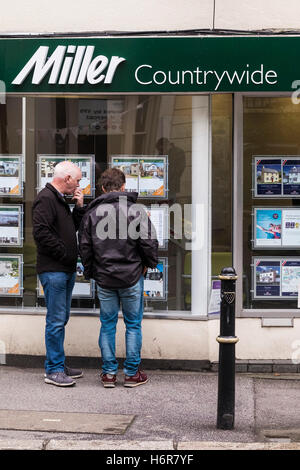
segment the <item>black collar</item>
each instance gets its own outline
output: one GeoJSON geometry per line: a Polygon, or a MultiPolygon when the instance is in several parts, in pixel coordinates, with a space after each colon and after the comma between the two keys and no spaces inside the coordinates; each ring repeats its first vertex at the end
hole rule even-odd
{"type": "Polygon", "coordinates": [[[47,183],[46,186],[46,187],[54,193],[59,200],[65,204],[69,209],[69,206],[65,199],[61,194],[51,183],[47,183]]]}

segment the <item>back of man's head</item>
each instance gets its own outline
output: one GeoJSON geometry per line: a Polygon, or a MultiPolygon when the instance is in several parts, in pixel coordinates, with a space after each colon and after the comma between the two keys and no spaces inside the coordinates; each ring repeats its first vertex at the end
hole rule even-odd
{"type": "Polygon", "coordinates": [[[125,174],[120,170],[116,168],[109,168],[103,172],[100,179],[100,183],[102,188],[105,192],[117,191],[121,191],[123,186],[124,185],[126,181],[125,174]]]}
{"type": "Polygon", "coordinates": [[[68,161],[62,161],[55,165],[54,169],[53,178],[56,179],[63,179],[67,176],[69,175],[75,179],[79,172],[79,167],[72,162],[68,161]]]}

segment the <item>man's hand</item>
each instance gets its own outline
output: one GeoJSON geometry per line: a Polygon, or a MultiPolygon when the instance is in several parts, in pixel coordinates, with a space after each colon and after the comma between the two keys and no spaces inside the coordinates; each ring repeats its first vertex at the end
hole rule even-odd
{"type": "Polygon", "coordinates": [[[74,191],[73,200],[77,201],[76,202],[76,205],[79,207],[83,207],[83,203],[84,197],[82,190],[79,188],[78,188],[74,191]]]}
{"type": "Polygon", "coordinates": [[[145,277],[147,273],[147,269],[149,268],[145,267],[143,269],[143,276],[145,277]]]}

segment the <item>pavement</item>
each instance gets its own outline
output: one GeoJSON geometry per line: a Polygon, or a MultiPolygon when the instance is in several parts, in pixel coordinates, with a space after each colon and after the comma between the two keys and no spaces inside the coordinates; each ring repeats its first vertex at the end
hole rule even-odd
{"type": "Polygon", "coordinates": [[[147,371],[150,381],[146,384],[130,389],[123,387],[123,372],[118,373],[118,385],[113,389],[104,389],[99,378],[99,370],[85,369],[83,378],[77,379],[75,387],[61,388],[44,383],[43,370],[11,367],[0,365],[0,450],[154,450],[171,452],[201,450],[300,450],[300,374],[256,374],[242,373],[236,374],[235,389],[235,422],[233,430],[221,430],[216,428],[217,412],[218,374],[213,372],[166,371],[158,370],[147,371]]]}

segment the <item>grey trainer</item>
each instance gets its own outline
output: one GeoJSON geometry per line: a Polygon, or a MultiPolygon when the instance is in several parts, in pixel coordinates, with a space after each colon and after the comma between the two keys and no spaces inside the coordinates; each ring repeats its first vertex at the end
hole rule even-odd
{"type": "Polygon", "coordinates": [[[62,387],[72,386],[76,383],[72,378],[67,376],[64,372],[55,372],[50,374],[46,374],[45,383],[51,384],[62,387]]]}
{"type": "MultiPolygon", "coordinates": [[[[71,367],[65,366],[64,368],[64,372],[66,375],[67,376],[73,378],[73,379],[82,377],[83,376],[83,372],[79,369],[69,368],[71,367]]],[[[48,374],[44,373],[44,377],[48,376],[46,375],[48,374]]]]}
{"type": "Polygon", "coordinates": [[[80,370],[79,369],[71,368],[67,366],[65,366],[64,371],[67,376],[73,378],[73,379],[82,377],[83,376],[83,372],[80,370]]]}

